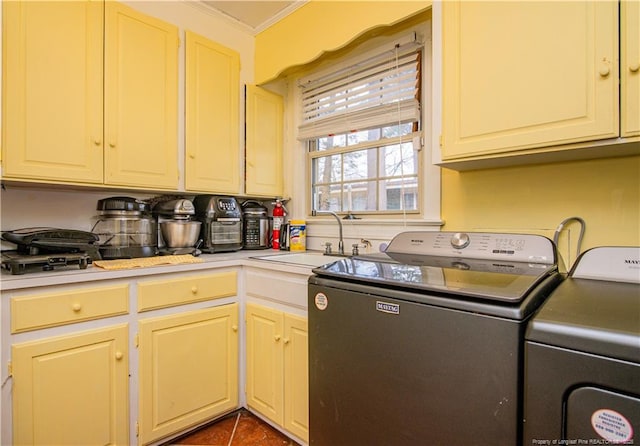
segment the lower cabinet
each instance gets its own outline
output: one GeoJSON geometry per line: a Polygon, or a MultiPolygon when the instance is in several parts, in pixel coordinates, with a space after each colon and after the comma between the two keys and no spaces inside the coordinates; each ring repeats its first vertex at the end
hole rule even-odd
{"type": "Polygon", "coordinates": [[[13,443],[21,445],[59,445],[66,444],[89,445],[125,445],[129,443],[128,338],[128,324],[120,324],[109,327],[39,340],[13,344],[12,350],[13,402],[13,443]]]}
{"type": "Polygon", "coordinates": [[[247,330],[246,349],[246,389],[248,406],[305,441],[308,441],[308,342],[307,319],[302,317],[259,305],[246,303],[246,326],[247,330]]]}
{"type": "Polygon", "coordinates": [[[238,406],[238,303],[139,320],[139,444],[147,444],[201,423],[238,406]]]}
{"type": "Polygon", "coordinates": [[[3,348],[0,352],[2,360],[0,399],[8,404],[2,412],[0,444],[33,445],[142,445],[159,444],[239,407],[240,301],[244,307],[246,330],[246,374],[244,378],[247,406],[301,441],[308,442],[308,335],[306,315],[306,274],[275,272],[258,268],[248,268],[245,292],[250,302],[238,300],[238,268],[221,268],[209,271],[151,275],[134,279],[107,280],[99,283],[52,286],[42,292],[28,288],[2,291],[0,302],[4,323],[0,327],[3,348]]]}

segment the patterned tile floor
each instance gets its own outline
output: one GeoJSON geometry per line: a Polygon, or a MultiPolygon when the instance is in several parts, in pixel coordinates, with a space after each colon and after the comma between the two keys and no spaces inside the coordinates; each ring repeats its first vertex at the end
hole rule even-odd
{"type": "Polygon", "coordinates": [[[298,446],[298,444],[252,414],[245,409],[240,409],[205,427],[185,436],[172,441],[169,445],[226,446],[298,446]]]}

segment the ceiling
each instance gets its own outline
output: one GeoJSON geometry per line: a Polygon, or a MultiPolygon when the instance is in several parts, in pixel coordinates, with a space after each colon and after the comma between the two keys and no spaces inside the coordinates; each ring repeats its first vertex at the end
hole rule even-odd
{"type": "Polygon", "coordinates": [[[220,1],[200,0],[199,3],[206,8],[223,14],[248,28],[255,33],[259,32],[286,16],[306,2],[306,0],[280,1],[264,0],[224,0],[220,1]]]}

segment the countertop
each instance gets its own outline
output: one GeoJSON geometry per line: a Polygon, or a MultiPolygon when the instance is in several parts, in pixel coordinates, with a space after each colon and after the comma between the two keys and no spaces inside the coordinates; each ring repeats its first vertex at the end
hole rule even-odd
{"type": "Polygon", "coordinates": [[[203,254],[199,256],[203,261],[202,263],[169,265],[161,265],[149,267],[120,270],[107,270],[91,265],[82,270],[75,266],[63,267],[52,271],[34,272],[18,275],[13,275],[8,271],[3,269],[0,274],[0,290],[5,291],[48,286],[92,282],[106,280],[133,278],[162,274],[199,271],[215,268],[247,266],[301,274],[311,274],[314,267],[337,260],[333,257],[325,257],[322,253],[317,251],[295,252],[268,250],[241,250],[236,252],[207,254],[203,254]]]}

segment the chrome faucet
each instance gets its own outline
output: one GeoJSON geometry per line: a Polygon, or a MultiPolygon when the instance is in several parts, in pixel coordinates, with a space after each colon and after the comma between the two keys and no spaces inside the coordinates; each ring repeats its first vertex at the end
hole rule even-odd
{"type": "Polygon", "coordinates": [[[341,220],[339,216],[335,212],[331,211],[320,211],[312,210],[312,216],[315,216],[319,214],[328,214],[333,216],[337,220],[339,227],[339,233],[338,254],[340,255],[344,255],[343,229],[341,220]]]}

